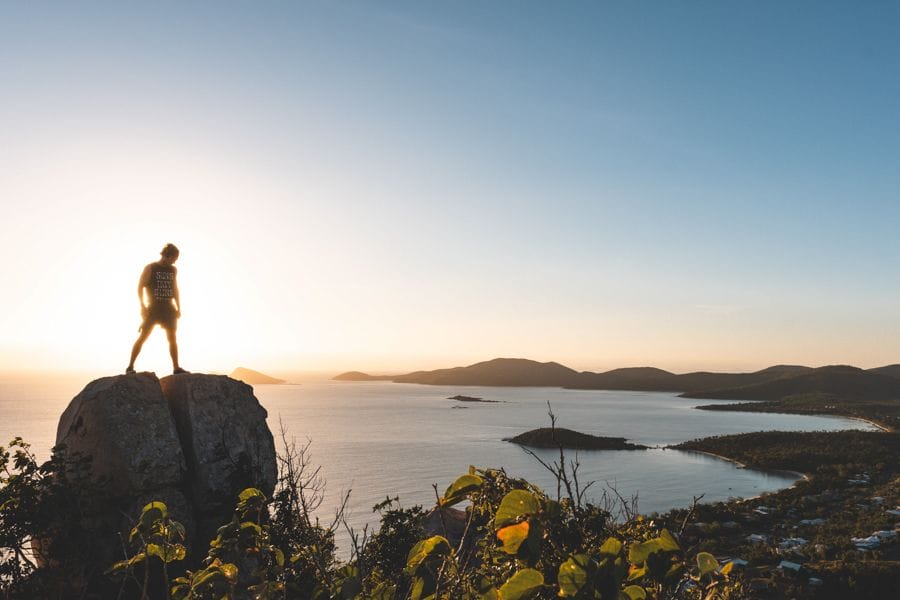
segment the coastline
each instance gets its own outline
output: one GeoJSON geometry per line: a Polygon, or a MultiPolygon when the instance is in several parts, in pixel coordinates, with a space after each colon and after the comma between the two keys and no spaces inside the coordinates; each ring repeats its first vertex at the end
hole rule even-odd
{"type": "MultiPolygon", "coordinates": [[[[691,407],[697,410],[703,410],[717,412],[737,412],[759,414],[774,414],[793,415],[848,419],[864,422],[883,432],[891,433],[894,430],[883,424],[864,417],[830,412],[822,413],[782,410],[738,410],[711,408],[717,406],[729,406],[729,404],[702,404],[691,407]]],[[[738,404],[756,402],[769,402],[767,401],[734,401],[733,404],[738,404]]]]}
{"type": "MultiPolygon", "coordinates": [[[[845,417],[865,422],[875,427],[883,432],[890,433],[894,431],[890,428],[875,421],[870,420],[863,417],[859,417],[851,416],[852,417],[845,417]]],[[[842,416],[840,415],[834,415],[837,416],[842,416]]]]}
{"type": "MultiPolygon", "coordinates": [[[[747,469],[763,473],[782,474],[788,474],[797,478],[794,484],[783,489],[789,489],[795,486],[801,480],[810,481],[811,475],[803,472],[785,469],[779,469],[759,468],[747,465],[735,459],[708,451],[688,449],[682,449],[667,445],[666,449],[676,450],[682,452],[702,454],[732,463],[743,469],[747,469]]],[[[747,499],[751,499],[759,496],[755,496],[747,499]]]]}

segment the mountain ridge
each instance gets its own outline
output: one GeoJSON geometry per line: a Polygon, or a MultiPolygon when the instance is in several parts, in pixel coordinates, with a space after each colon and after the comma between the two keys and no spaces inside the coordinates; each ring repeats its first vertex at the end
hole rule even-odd
{"type": "Polygon", "coordinates": [[[800,365],[779,364],[749,373],[726,373],[699,371],[680,374],[649,366],[618,368],[603,372],[577,371],[554,361],[542,362],[521,358],[497,358],[468,365],[432,370],[422,370],[400,375],[370,375],[356,370],[336,375],[333,380],[350,381],[371,381],[382,380],[429,385],[520,387],[562,387],[566,389],[681,392],[685,397],[768,400],[781,389],[791,393],[822,392],[845,394],[858,394],[862,397],[880,397],[896,393],[900,399],[900,363],[867,370],[845,365],[831,365],[817,368],[800,365]],[[750,398],[745,394],[759,394],[758,398],[750,398]],[[712,393],[732,395],[712,397],[712,393]]]}

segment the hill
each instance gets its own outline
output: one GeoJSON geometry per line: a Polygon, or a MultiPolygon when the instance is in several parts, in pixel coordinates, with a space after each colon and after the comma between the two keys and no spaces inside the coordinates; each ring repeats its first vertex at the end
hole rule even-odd
{"type": "Polygon", "coordinates": [[[673,373],[653,367],[634,367],[630,368],[621,368],[601,373],[584,372],[578,373],[566,387],[574,389],[636,390],[645,391],[683,391],[677,384],[678,376],[673,373]]]}
{"type": "Polygon", "coordinates": [[[340,374],[332,378],[332,380],[343,381],[381,381],[385,380],[389,381],[394,379],[395,376],[391,375],[372,375],[358,371],[349,371],[340,374]]]}
{"type": "Polygon", "coordinates": [[[871,373],[874,373],[893,377],[900,378],[900,364],[893,364],[867,370],[871,373]]]}
{"type": "Polygon", "coordinates": [[[677,375],[660,369],[649,367],[617,369],[602,373],[581,372],[568,387],[578,389],[632,390],[649,391],[678,391],[685,392],[736,387],[755,384],[803,374],[813,370],[809,367],[789,365],[777,365],[751,373],[730,373],[696,372],[677,375]]]}
{"type": "Polygon", "coordinates": [[[439,385],[515,386],[552,387],[564,387],[572,382],[577,372],[556,362],[548,362],[542,363],[526,359],[498,358],[488,361],[480,362],[464,367],[415,372],[393,378],[394,382],[439,385]]]}
{"type": "Polygon", "coordinates": [[[251,385],[264,384],[280,384],[285,383],[285,380],[275,378],[254,370],[242,367],[238,367],[231,373],[230,377],[251,385]]]}
{"type": "Polygon", "coordinates": [[[815,393],[828,394],[847,399],[864,400],[890,400],[900,398],[900,379],[850,366],[841,365],[817,368],[801,374],[748,385],[689,392],[682,395],[691,398],[753,400],[778,400],[790,396],[815,393]]]}
{"type": "Polygon", "coordinates": [[[804,366],[786,365],[777,365],[754,372],[748,373],[724,373],[698,372],[679,375],[678,379],[679,389],[687,392],[723,388],[738,387],[763,383],[800,375],[811,372],[812,368],[804,366]]]}
{"type": "Polygon", "coordinates": [[[621,368],[599,373],[579,372],[555,362],[542,362],[519,358],[497,358],[465,366],[409,373],[402,375],[371,375],[358,371],[345,372],[332,378],[339,381],[389,381],[433,385],[556,387],[578,389],[684,392],[685,397],[710,399],[779,400],[787,396],[814,393],[829,394],[847,399],[880,400],[900,398],[900,365],[890,365],[866,371],[852,366],[834,366],[815,368],[797,365],[776,365],[750,373],[719,373],[703,371],[679,374],[652,367],[621,368]]]}

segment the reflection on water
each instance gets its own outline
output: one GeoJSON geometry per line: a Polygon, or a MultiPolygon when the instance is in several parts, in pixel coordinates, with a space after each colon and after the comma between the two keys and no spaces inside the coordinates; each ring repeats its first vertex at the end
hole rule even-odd
{"type": "MultiPolygon", "coordinates": [[[[535,427],[548,426],[547,401],[551,402],[560,426],[598,435],[623,436],[639,444],[662,446],[700,437],[763,430],[809,430],[870,429],[868,424],[848,419],[810,416],[700,411],[691,408],[706,401],[683,399],[669,393],[584,391],[553,388],[494,388],[414,385],[383,382],[322,382],[299,385],[256,386],[255,393],[269,412],[269,425],[277,434],[279,418],[297,440],[310,439],[313,463],[320,464],[327,483],[327,497],[320,510],[324,519],[332,513],[344,491],[351,490],[350,521],[356,527],[376,522],[370,508],[387,496],[399,496],[404,505],[433,503],[433,482],[441,491],[470,465],[505,468],[510,475],[524,477],[555,492],[555,482],[548,472],[517,446],[501,440],[535,427]],[[504,401],[499,403],[459,403],[446,398],[458,394],[504,401]]],[[[614,486],[623,496],[637,495],[641,512],[661,511],[690,504],[693,496],[705,494],[704,501],[711,502],[737,497],[748,497],[790,486],[796,478],[784,473],[766,473],[737,468],[734,464],[704,455],[657,448],[645,451],[580,451],[580,481],[595,481],[598,494],[606,484],[614,486]]],[[[82,389],[85,380],[63,379],[38,382],[0,380],[0,439],[4,443],[17,434],[30,442],[41,460],[47,458],[55,437],[58,418],[70,399],[82,389]]],[[[537,451],[547,461],[557,457],[555,451],[537,451]]]]}

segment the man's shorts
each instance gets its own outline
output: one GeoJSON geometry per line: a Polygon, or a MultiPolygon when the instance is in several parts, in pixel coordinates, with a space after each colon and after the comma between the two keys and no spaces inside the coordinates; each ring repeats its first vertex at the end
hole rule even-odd
{"type": "Polygon", "coordinates": [[[177,327],[177,312],[173,304],[169,303],[160,303],[156,304],[151,304],[148,308],[144,320],[141,325],[141,330],[147,330],[152,329],[154,325],[158,324],[165,330],[174,332],[177,327]]]}

